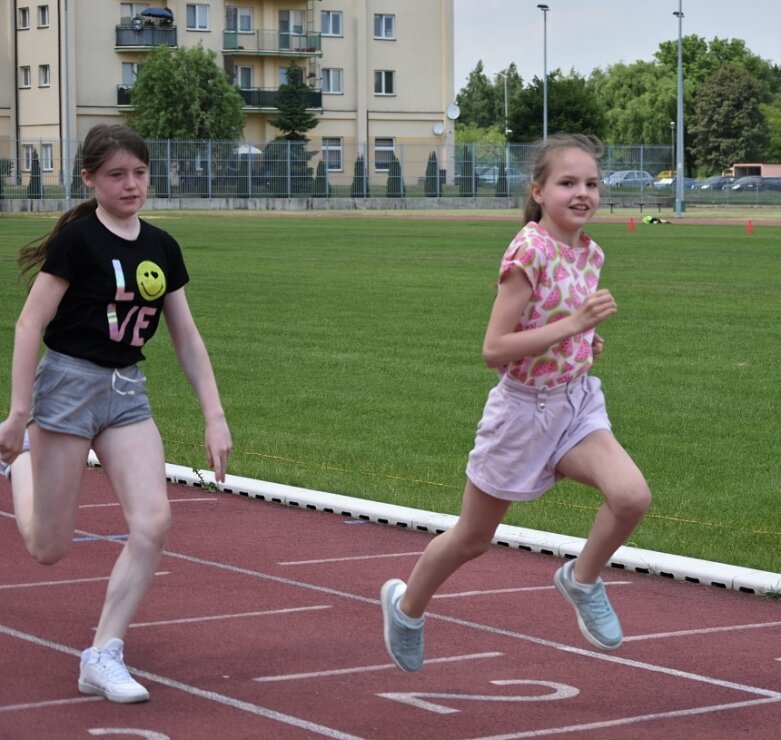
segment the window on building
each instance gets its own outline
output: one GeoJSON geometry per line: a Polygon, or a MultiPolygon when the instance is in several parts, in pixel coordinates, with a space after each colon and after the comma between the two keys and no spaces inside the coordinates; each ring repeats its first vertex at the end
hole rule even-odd
{"type": "Polygon", "coordinates": [[[237,66],[235,73],[235,81],[239,88],[244,89],[249,89],[253,87],[253,66],[237,66]]]}
{"type": "Polygon", "coordinates": [[[30,66],[20,66],[19,71],[19,88],[27,88],[31,87],[31,70],[30,66]]]}
{"type": "Polygon", "coordinates": [[[380,39],[395,39],[395,15],[389,14],[374,14],[374,37],[380,39]]]}
{"type": "Polygon", "coordinates": [[[322,137],[322,157],[326,164],[327,171],[343,171],[343,140],[339,137],[322,137]]]}
{"type": "Polygon", "coordinates": [[[132,87],[135,83],[139,71],[141,66],[138,62],[122,62],[122,85],[125,87],[132,87]]]}
{"type": "Polygon", "coordinates": [[[375,138],[374,157],[375,155],[375,172],[385,172],[389,171],[391,162],[395,153],[395,140],[392,138],[375,138]]]}
{"type": "Polygon", "coordinates": [[[321,78],[321,89],[323,93],[334,94],[343,94],[343,70],[336,68],[323,68],[321,78]]]}
{"type": "Polygon", "coordinates": [[[49,87],[51,83],[50,65],[46,64],[47,65],[39,65],[38,70],[38,87],[49,87]]]}
{"type": "Polygon", "coordinates": [[[279,10],[279,46],[280,50],[288,50],[300,47],[301,38],[304,34],[304,11],[294,10],[279,10]]]}
{"type": "Polygon", "coordinates": [[[143,10],[149,9],[149,3],[130,3],[124,2],[120,4],[120,9],[121,25],[129,25],[134,17],[140,14],[143,10]]]}
{"type": "Polygon", "coordinates": [[[342,36],[343,18],[342,11],[321,11],[321,34],[325,36],[342,36]]]}
{"type": "Polygon", "coordinates": [[[226,6],[225,13],[226,30],[229,31],[243,33],[251,33],[253,30],[253,9],[249,7],[231,6],[226,6]]]}
{"type": "Polygon", "coordinates": [[[53,150],[53,146],[50,142],[46,144],[41,144],[41,148],[40,163],[42,171],[47,171],[49,172],[54,170],[53,150]]]}
{"type": "Polygon", "coordinates": [[[33,154],[34,148],[32,144],[26,144],[22,146],[23,161],[22,162],[22,170],[25,172],[30,172],[32,168],[33,154]]]}
{"type": "Polygon", "coordinates": [[[374,91],[375,95],[395,95],[395,72],[387,70],[375,70],[374,91]]]}
{"type": "Polygon", "coordinates": [[[187,30],[204,31],[209,30],[209,4],[204,4],[188,3],[186,6],[186,26],[187,30]]]}
{"type": "Polygon", "coordinates": [[[18,30],[25,30],[30,28],[30,11],[29,7],[18,7],[17,22],[17,26],[18,30]]]}
{"type": "Polygon", "coordinates": [[[49,5],[39,5],[37,9],[37,27],[42,28],[49,27],[50,23],[49,14],[49,5]]]}

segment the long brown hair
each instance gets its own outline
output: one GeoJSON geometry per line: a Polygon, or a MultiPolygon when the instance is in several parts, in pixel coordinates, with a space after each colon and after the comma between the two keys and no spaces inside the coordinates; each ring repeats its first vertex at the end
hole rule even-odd
{"type": "MultiPolygon", "coordinates": [[[[149,150],[143,138],[134,130],[126,126],[118,124],[97,124],[90,129],[84,141],[82,150],[83,170],[93,175],[99,167],[118,151],[128,151],[148,166],[150,159],[149,150]]],[[[97,200],[93,197],[88,200],[78,204],[67,211],[60,217],[51,231],[46,235],[23,246],[19,252],[17,260],[22,276],[42,264],[46,258],[51,243],[66,224],[94,211],[97,207],[97,200]]]]}
{"type": "MultiPolygon", "coordinates": [[[[535,143],[532,176],[532,182],[540,186],[544,184],[550,172],[552,155],[566,149],[579,149],[593,156],[598,165],[605,150],[600,140],[595,137],[581,134],[554,134],[545,140],[535,143]]],[[[538,222],[542,217],[542,208],[534,199],[530,190],[524,208],[524,224],[531,221],[538,222]]]]}

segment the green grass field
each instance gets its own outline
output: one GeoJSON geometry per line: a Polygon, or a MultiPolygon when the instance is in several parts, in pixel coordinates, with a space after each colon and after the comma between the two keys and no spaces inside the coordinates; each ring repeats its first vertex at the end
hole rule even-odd
{"type": "MultiPolygon", "coordinates": [[[[236,445],[229,472],[234,474],[448,513],[459,511],[466,457],[494,374],[481,363],[480,350],[501,254],[519,226],[508,220],[439,220],[383,216],[151,213],[145,215],[181,242],[192,278],[187,294],[213,360],[236,445]]],[[[757,227],[750,236],[740,221],[733,226],[641,225],[631,233],[625,223],[594,223],[589,230],[608,255],[601,283],[616,295],[620,312],[601,327],[607,346],[593,373],[602,378],[615,433],[645,472],[655,494],[653,508],[630,542],[638,547],[781,572],[781,482],[779,409],[781,284],[779,228],[757,227]]],[[[150,394],[171,463],[204,468],[200,412],[162,329],[147,349],[150,394]]],[[[0,216],[0,278],[5,287],[0,318],[0,415],[7,411],[13,326],[26,290],[16,280],[15,252],[22,243],[52,227],[53,216],[0,216]]],[[[536,502],[513,506],[506,523],[585,537],[600,499],[595,491],[567,482],[536,502]]]]}

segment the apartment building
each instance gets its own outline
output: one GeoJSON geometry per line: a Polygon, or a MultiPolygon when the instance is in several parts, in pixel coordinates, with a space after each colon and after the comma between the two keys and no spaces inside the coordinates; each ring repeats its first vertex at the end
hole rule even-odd
{"type": "Polygon", "coordinates": [[[0,156],[17,160],[24,172],[30,147],[23,151],[21,141],[38,141],[42,169],[56,169],[60,152],[55,141],[80,141],[95,122],[122,122],[130,106],[130,91],[139,68],[155,44],[186,48],[198,44],[214,52],[245,101],[245,141],[263,144],[277,135],[270,122],[276,114],[277,93],[291,61],[303,68],[311,91],[310,105],[320,122],[309,134],[313,146],[322,146],[330,171],[350,171],[354,151],[363,151],[375,171],[386,170],[391,155],[411,144],[429,149],[452,145],[454,108],[453,49],[453,0],[241,0],[241,5],[223,2],[84,0],[0,0],[0,156]]]}

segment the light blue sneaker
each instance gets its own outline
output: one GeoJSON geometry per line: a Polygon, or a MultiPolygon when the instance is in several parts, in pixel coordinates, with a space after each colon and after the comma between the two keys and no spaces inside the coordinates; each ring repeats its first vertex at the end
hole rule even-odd
{"type": "Polygon", "coordinates": [[[594,585],[584,586],[575,581],[573,572],[575,561],[571,560],[556,571],[553,582],[560,592],[575,609],[581,633],[591,644],[605,651],[612,651],[619,647],[623,638],[621,626],[617,616],[609,601],[602,579],[598,579],[594,585]]]}
{"type": "Polygon", "coordinates": [[[406,589],[406,584],[398,579],[391,579],[382,586],[381,593],[381,602],[384,625],[384,639],[387,651],[397,666],[404,671],[413,672],[421,669],[424,661],[424,645],[423,634],[424,618],[414,619],[405,616],[399,609],[399,601],[406,589]]]}

